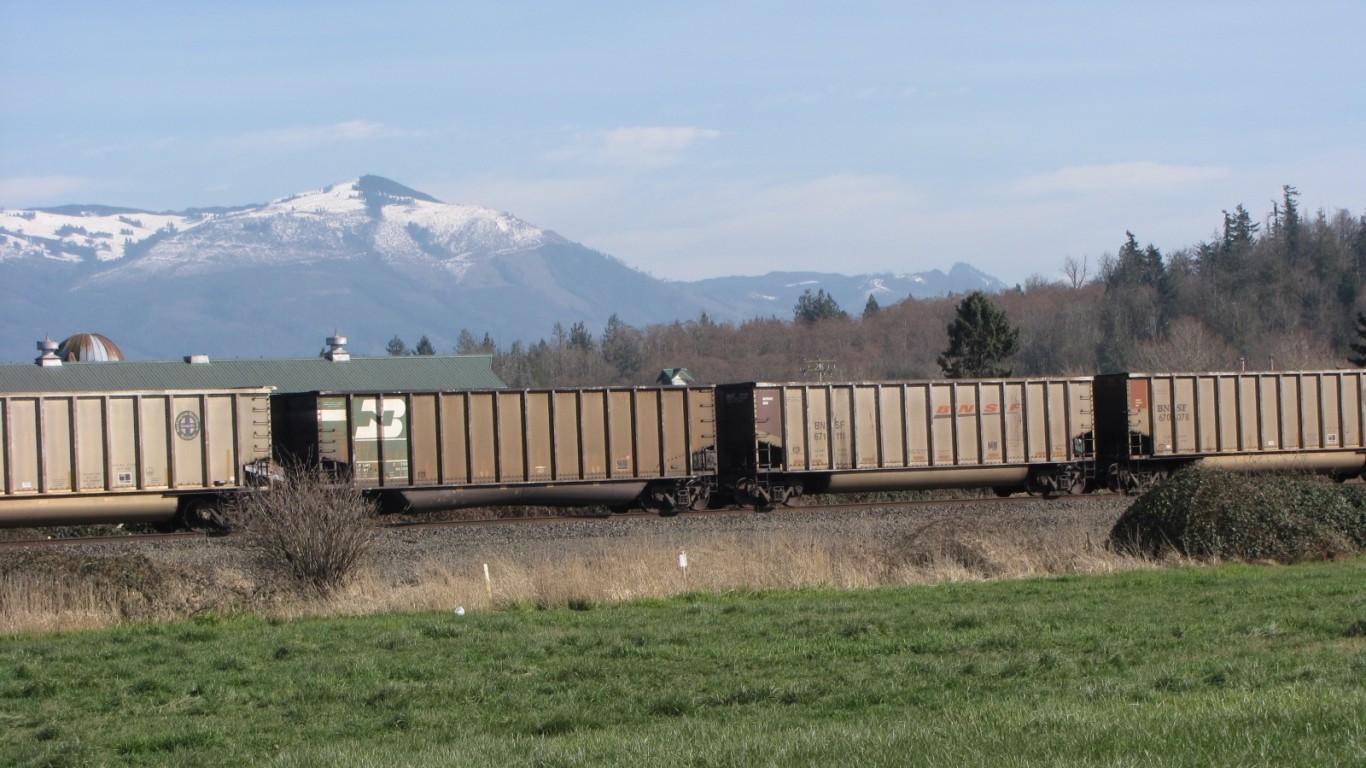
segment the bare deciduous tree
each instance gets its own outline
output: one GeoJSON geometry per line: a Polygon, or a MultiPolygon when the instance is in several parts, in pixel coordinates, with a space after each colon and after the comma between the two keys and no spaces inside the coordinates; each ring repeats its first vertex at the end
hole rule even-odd
{"type": "Polygon", "coordinates": [[[1078,289],[1086,284],[1089,268],[1089,257],[1083,256],[1080,261],[1069,255],[1063,261],[1063,272],[1071,288],[1078,289]]]}

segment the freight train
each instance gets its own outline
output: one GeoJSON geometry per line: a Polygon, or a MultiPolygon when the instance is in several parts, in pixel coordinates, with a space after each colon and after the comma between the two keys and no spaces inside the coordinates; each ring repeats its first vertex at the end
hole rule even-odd
{"type": "Polygon", "coordinates": [[[639,507],[662,514],[729,505],[766,509],[803,495],[945,488],[987,488],[999,493],[1074,494],[1106,489],[1131,493],[1195,461],[1239,471],[1303,471],[1350,479],[1366,470],[1366,370],[1300,372],[1113,374],[1086,377],[831,383],[736,383],[711,386],[278,394],[265,389],[0,395],[0,527],[143,521],[204,526],[225,498],[265,485],[281,464],[310,464],[361,488],[384,508],[417,510],[498,505],[604,506],[616,511],[639,507]]]}

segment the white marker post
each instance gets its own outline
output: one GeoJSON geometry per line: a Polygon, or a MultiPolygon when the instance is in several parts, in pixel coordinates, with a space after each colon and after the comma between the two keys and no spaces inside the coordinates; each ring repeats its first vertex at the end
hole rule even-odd
{"type": "Polygon", "coordinates": [[[688,577],[688,561],[686,551],[680,551],[678,561],[680,570],[684,581],[686,582],[688,577]]]}
{"type": "Polygon", "coordinates": [[[488,564],[484,562],[483,567],[483,571],[486,588],[486,592],[491,605],[492,604],[493,598],[490,572],[488,564]]]}

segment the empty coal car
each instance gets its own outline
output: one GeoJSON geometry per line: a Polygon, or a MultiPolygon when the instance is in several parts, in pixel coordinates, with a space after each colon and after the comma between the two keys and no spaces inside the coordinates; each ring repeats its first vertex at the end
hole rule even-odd
{"type": "Polygon", "coordinates": [[[707,504],[713,482],[715,417],[711,387],[640,387],[575,389],[281,394],[271,399],[278,455],[285,461],[323,464],[339,471],[390,508],[421,510],[496,505],[604,505],[618,510],[637,505],[666,515],[707,504]]]}
{"type": "Polygon", "coordinates": [[[140,391],[0,394],[0,527],[181,520],[200,525],[220,496],[248,487],[267,469],[272,451],[268,388],[189,391],[140,391]]]}
{"type": "Polygon", "coordinates": [[[1121,373],[1096,376],[1094,385],[1098,444],[1096,460],[1104,484],[1115,490],[1136,491],[1179,468],[1195,462],[1240,471],[1298,471],[1332,475],[1340,479],[1361,475],[1366,457],[1366,371],[1357,370],[1236,373],[1121,373]]]}
{"type": "Polygon", "coordinates": [[[717,385],[718,433],[718,485],[735,502],[764,506],[781,503],[804,493],[842,493],[872,491],[988,487],[1000,492],[1078,493],[1087,489],[1093,465],[1094,436],[1090,378],[1060,378],[890,382],[886,383],[750,383],[717,385]]]}

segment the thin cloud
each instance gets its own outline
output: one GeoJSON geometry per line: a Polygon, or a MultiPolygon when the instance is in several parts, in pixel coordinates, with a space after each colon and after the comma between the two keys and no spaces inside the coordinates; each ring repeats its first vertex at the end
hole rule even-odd
{"type": "Polygon", "coordinates": [[[1150,161],[1098,165],[1076,166],[1019,180],[1014,186],[1016,192],[1026,195],[1037,195],[1091,193],[1148,188],[1168,187],[1209,181],[1225,177],[1228,172],[1226,168],[1214,166],[1195,166],[1165,165],[1150,161]]]}
{"type": "Polygon", "coordinates": [[[19,201],[23,204],[29,205],[66,197],[80,190],[89,188],[91,182],[81,177],[65,175],[52,175],[50,176],[31,176],[0,179],[0,201],[19,201]]]}
{"type": "Polygon", "coordinates": [[[425,134],[419,132],[399,129],[373,121],[356,119],[326,125],[289,127],[280,129],[246,133],[225,138],[224,143],[239,149],[262,150],[296,150],[337,143],[420,136],[425,134]]]}
{"type": "Polygon", "coordinates": [[[720,131],[697,127],[643,126],[617,128],[594,134],[582,147],[557,153],[555,157],[562,160],[584,160],[599,164],[636,169],[661,168],[681,163],[686,152],[696,144],[720,137],[720,131]]]}

